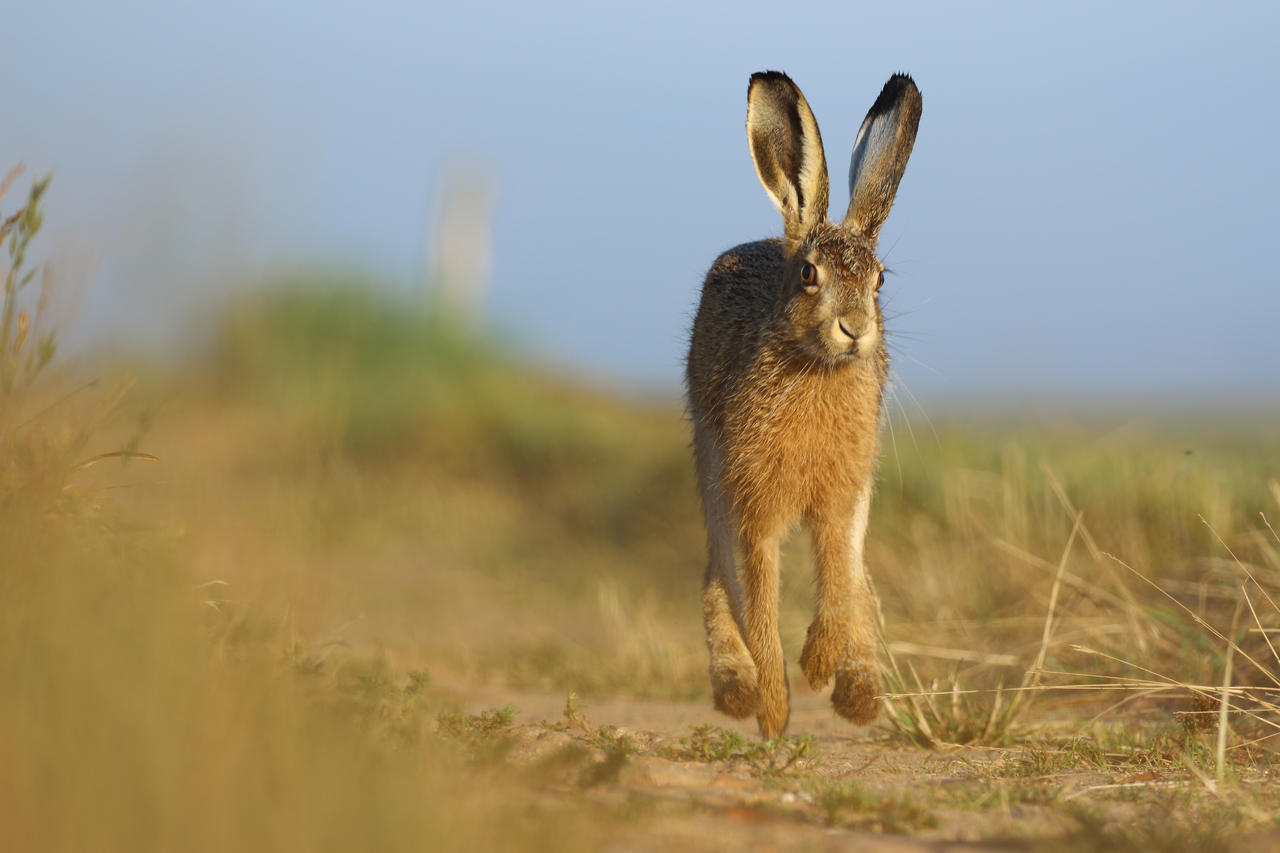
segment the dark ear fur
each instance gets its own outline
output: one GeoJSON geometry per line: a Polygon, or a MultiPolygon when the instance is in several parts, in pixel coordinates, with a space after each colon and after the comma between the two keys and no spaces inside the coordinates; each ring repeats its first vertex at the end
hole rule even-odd
{"type": "Polygon", "coordinates": [[[792,251],[814,225],[826,219],[828,203],[828,177],[821,139],[816,122],[801,92],[786,74],[767,71],[753,74],[749,85],[747,127],[750,149],[757,173],[767,193],[782,215],[788,254],[792,251]]]}
{"type": "Polygon", "coordinates": [[[911,78],[904,74],[895,74],[889,79],[861,125],[852,152],[849,177],[851,199],[843,224],[856,232],[874,238],[887,218],[914,144],[922,109],[921,94],[911,78]]]}

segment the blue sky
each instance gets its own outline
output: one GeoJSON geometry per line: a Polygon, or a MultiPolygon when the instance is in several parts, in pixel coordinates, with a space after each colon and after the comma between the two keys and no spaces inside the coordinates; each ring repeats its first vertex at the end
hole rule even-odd
{"type": "Polygon", "coordinates": [[[780,221],[753,173],[743,127],[747,77],[760,68],[785,69],[802,87],[820,123],[832,175],[834,211],[845,207],[844,172],[857,125],[888,75],[901,69],[914,75],[926,102],[917,145],[880,247],[891,269],[886,304],[899,379],[924,400],[1077,396],[1192,399],[1209,394],[1274,399],[1280,391],[1280,288],[1273,253],[1280,174],[1275,148],[1280,122],[1280,8],[1273,4],[1089,3],[733,4],[465,3],[124,3],[47,0],[7,11],[0,46],[6,105],[0,159],[56,174],[48,205],[48,250],[85,287],[76,326],[84,338],[168,343],[199,338],[218,302],[281,267],[315,263],[367,270],[402,290],[421,277],[433,191],[448,163],[484,162],[496,173],[495,271],[486,312],[498,327],[575,369],[607,379],[675,389],[700,279],[716,253],[733,244],[780,233],[780,221]]]}

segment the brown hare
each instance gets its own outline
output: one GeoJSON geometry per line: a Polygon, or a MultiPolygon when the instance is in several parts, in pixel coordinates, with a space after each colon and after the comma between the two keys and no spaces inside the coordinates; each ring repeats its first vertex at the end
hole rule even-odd
{"type": "Polygon", "coordinates": [[[885,268],[875,254],[879,230],[887,218],[913,146],[922,108],[921,95],[909,75],[891,76],[865,118],[854,142],[849,177],[851,200],[842,222],[828,222],[828,172],[817,124],[801,92],[785,74],[769,71],[752,75],[748,92],[747,135],[757,174],[783,220],[784,236],[736,246],[719,256],[707,274],[693,327],[686,375],[699,485],[708,536],[709,557],[702,600],[715,708],[739,719],[755,713],[764,737],[780,736],[789,721],[789,689],[778,625],[779,545],[798,520],[810,528],[816,560],[817,600],[800,665],[815,690],[835,676],[834,710],[856,723],[870,722],[878,712],[883,683],[876,658],[877,610],[862,554],[876,466],[878,422],[888,365],[878,298],[885,268]],[[741,586],[734,549],[741,551],[741,586]]]}

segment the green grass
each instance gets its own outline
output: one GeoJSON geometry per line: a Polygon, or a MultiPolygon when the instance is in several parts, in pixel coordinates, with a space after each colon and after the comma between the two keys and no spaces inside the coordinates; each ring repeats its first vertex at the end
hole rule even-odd
{"type": "Polygon", "coordinates": [[[663,754],[674,759],[704,762],[717,762],[741,760],[763,775],[776,776],[787,772],[815,754],[816,742],[812,736],[785,736],[773,739],[757,740],[747,738],[735,731],[720,727],[703,725],[693,727],[690,734],[680,738],[679,745],[667,748],[663,754]]]}
{"type": "Polygon", "coordinates": [[[828,825],[871,830],[896,834],[901,834],[936,826],[937,818],[931,810],[909,795],[896,794],[887,796],[870,793],[853,783],[819,781],[810,786],[818,807],[828,825]]]}

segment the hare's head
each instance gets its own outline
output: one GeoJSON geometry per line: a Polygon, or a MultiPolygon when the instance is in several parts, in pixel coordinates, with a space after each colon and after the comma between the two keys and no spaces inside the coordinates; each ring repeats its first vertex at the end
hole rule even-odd
{"type": "Polygon", "coordinates": [[[838,224],[827,219],[829,186],[824,152],[817,124],[800,90],[785,74],[770,71],[753,74],[749,87],[747,129],[752,157],[760,180],[783,219],[785,267],[779,293],[790,336],[809,354],[831,364],[865,358],[878,351],[884,329],[877,300],[885,269],[875,253],[879,231],[889,213],[914,143],[922,106],[921,94],[909,76],[898,74],[890,78],[864,120],[854,143],[849,174],[850,202],[844,217],[838,224]]]}

